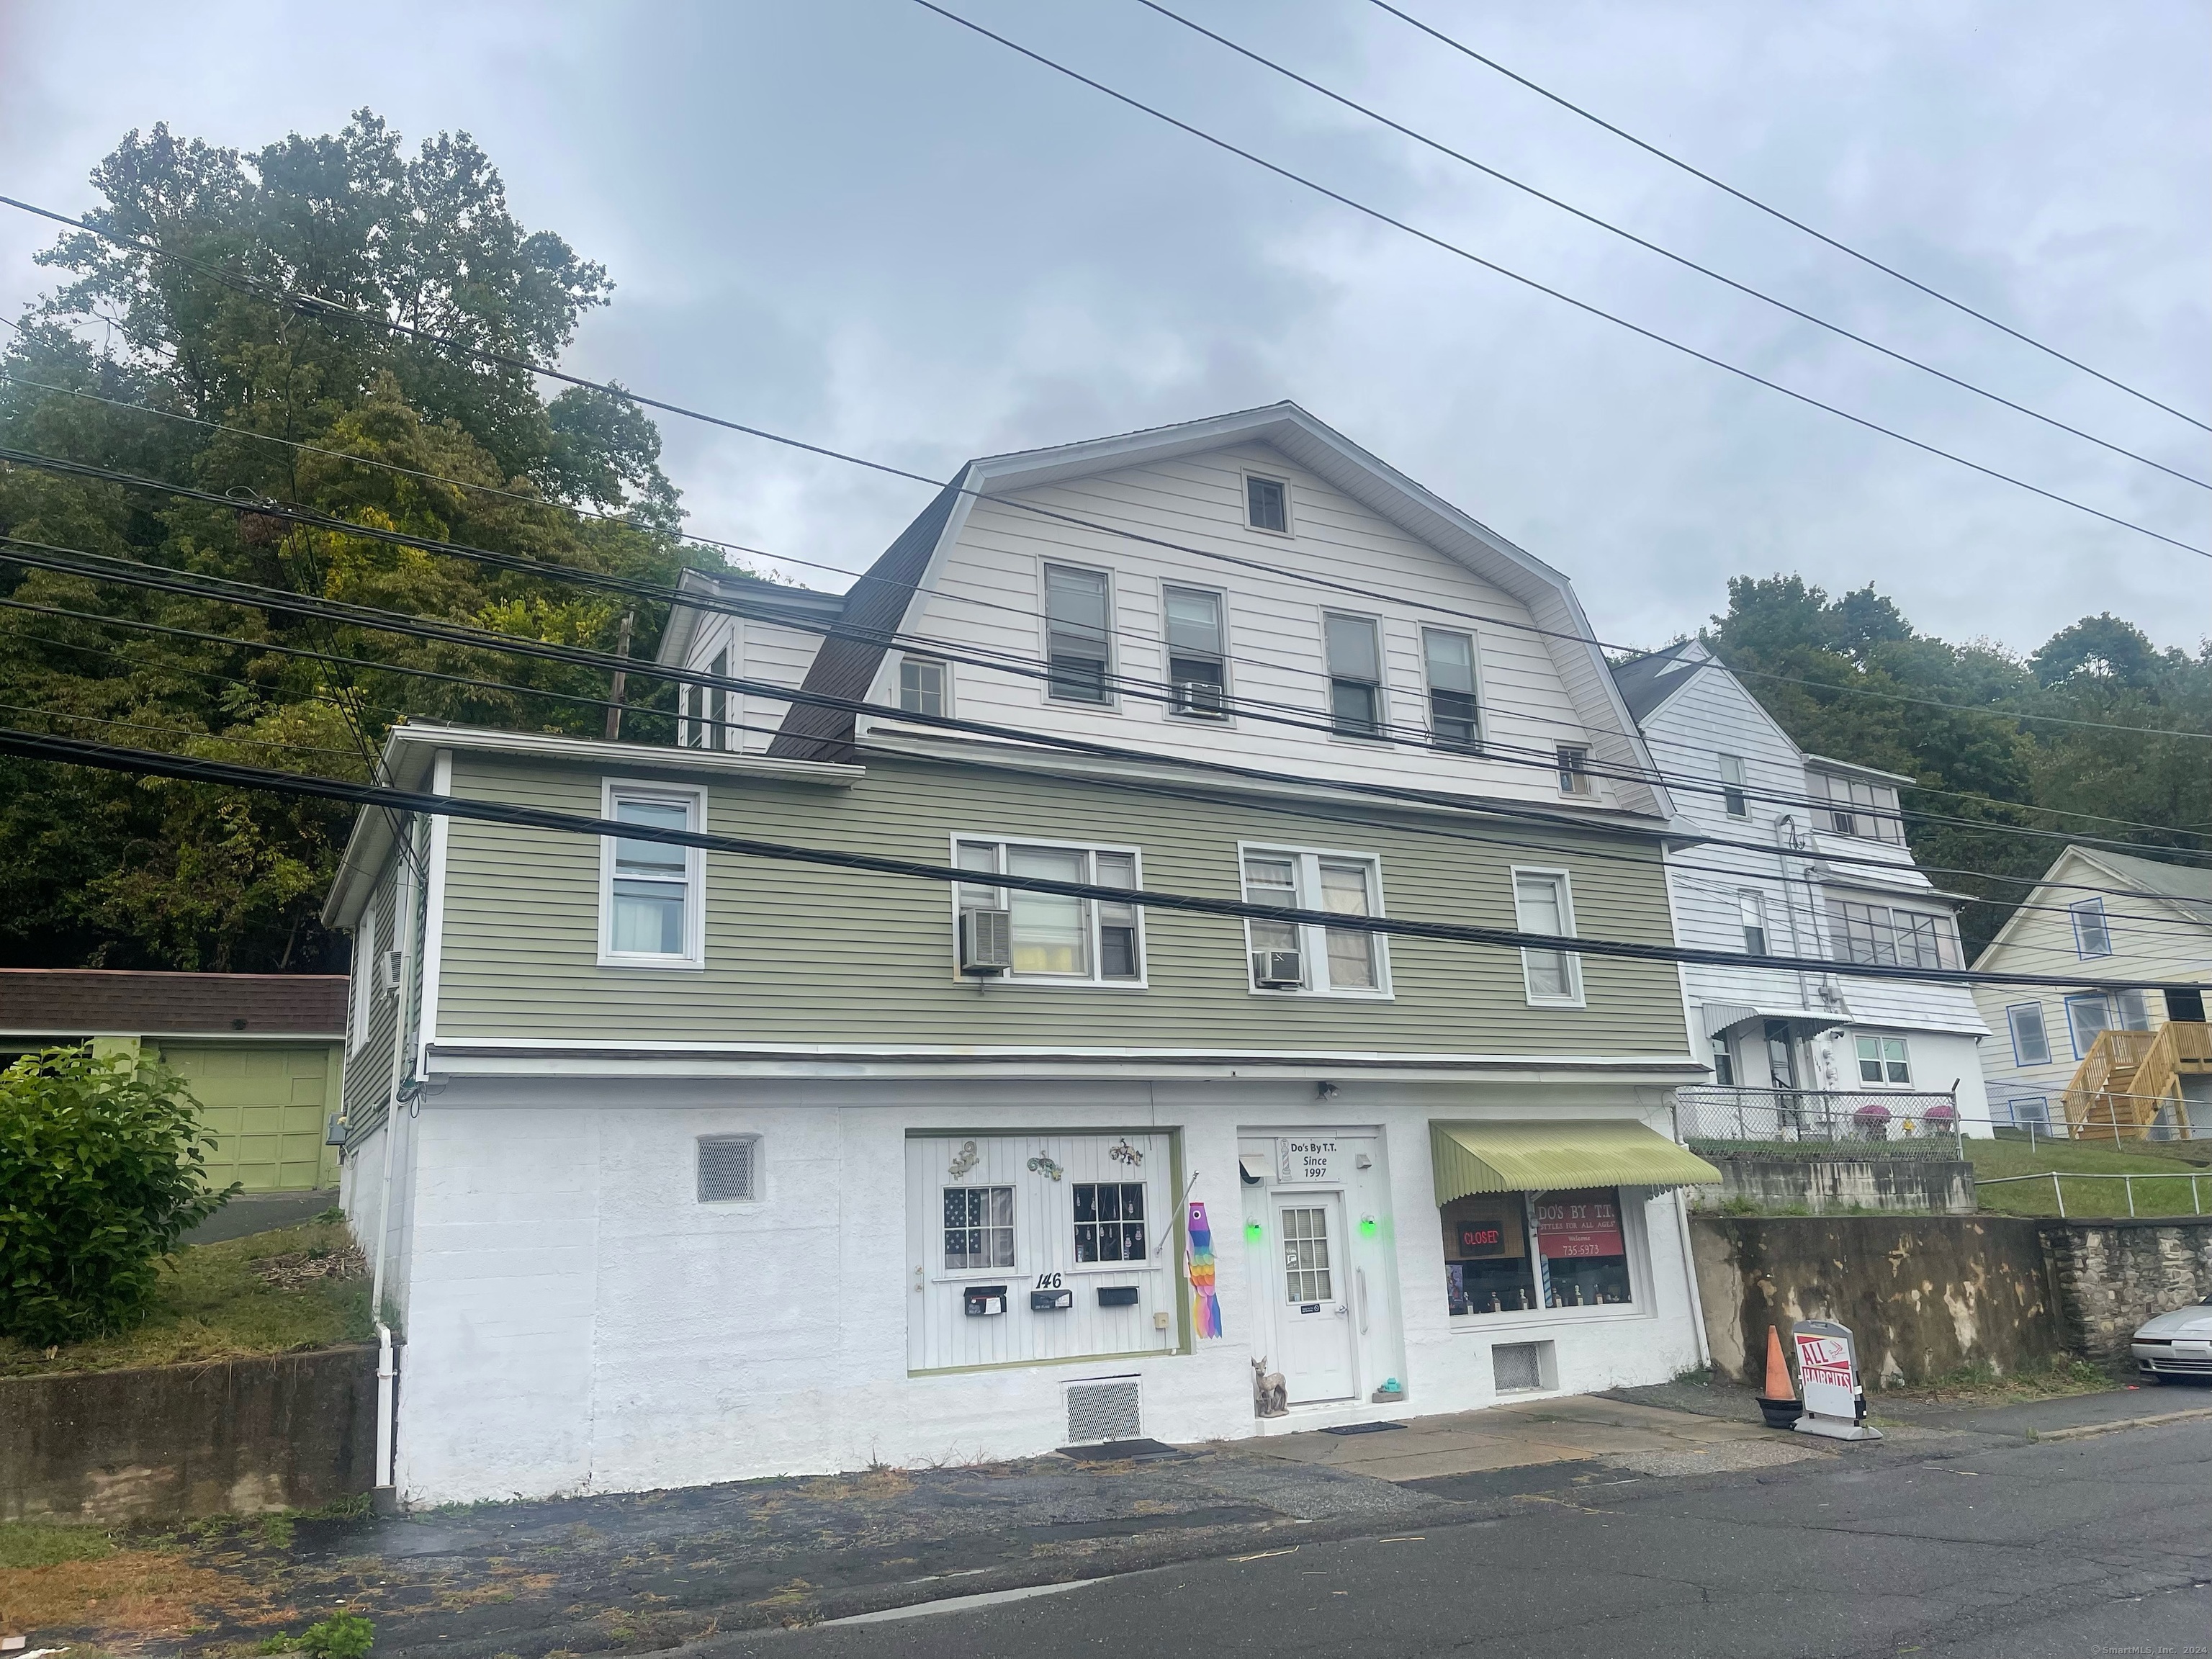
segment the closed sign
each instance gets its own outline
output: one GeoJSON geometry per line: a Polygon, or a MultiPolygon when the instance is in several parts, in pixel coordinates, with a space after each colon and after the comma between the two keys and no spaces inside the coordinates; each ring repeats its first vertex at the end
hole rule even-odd
{"type": "Polygon", "coordinates": [[[1283,1184],[1340,1183],[1349,1165],[1340,1141],[1332,1139],[1285,1139],[1278,1141],[1279,1182],[1283,1184]]]}

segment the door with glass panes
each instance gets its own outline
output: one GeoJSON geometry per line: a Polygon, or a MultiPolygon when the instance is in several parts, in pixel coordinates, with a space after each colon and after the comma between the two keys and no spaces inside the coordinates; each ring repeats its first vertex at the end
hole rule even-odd
{"type": "Polygon", "coordinates": [[[1274,1206],[1278,1242],[1276,1325],[1280,1352],[1277,1368],[1284,1376],[1291,1404],[1345,1399],[1356,1394],[1348,1244],[1344,1233],[1344,1205],[1340,1194],[1318,1191],[1278,1196],[1274,1206]]]}

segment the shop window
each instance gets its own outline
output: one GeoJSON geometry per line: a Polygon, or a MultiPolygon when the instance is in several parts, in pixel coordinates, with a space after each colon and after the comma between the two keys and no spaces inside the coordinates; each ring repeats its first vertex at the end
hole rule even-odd
{"type": "Polygon", "coordinates": [[[1623,1216],[1618,1188],[1598,1188],[1542,1193],[1533,1196],[1530,1206],[1536,1244],[1537,1268],[1545,1306],[1552,1308],[1628,1304],[1632,1297],[1623,1216]]]}
{"type": "Polygon", "coordinates": [[[1010,1186],[950,1187],[943,1188],[944,1267],[950,1272],[1012,1268],[1016,1262],[1013,1218],[1013,1188],[1010,1186]]]}
{"type": "Polygon", "coordinates": [[[1516,1193],[1466,1197],[1443,1206],[1449,1311],[1454,1315],[1478,1315],[1525,1310],[1539,1305],[1529,1249],[1525,1197],[1516,1193]]]}
{"type": "Polygon", "coordinates": [[[1449,1312],[1455,1316],[1507,1314],[1534,1310],[1631,1304],[1632,1293],[1621,1206],[1617,1188],[1595,1188],[1530,1194],[1512,1193],[1466,1197],[1443,1206],[1449,1312]]]}
{"type": "Polygon", "coordinates": [[[1146,1188],[1144,1182],[1079,1182],[1073,1185],[1075,1260],[1079,1264],[1146,1261],[1149,1256],[1146,1208],[1146,1188]]]}

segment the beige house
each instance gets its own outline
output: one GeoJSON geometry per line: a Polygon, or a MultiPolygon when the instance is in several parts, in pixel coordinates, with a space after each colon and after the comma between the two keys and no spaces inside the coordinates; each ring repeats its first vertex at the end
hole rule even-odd
{"type": "Polygon", "coordinates": [[[208,1178],[216,1188],[238,1182],[251,1193],[313,1189],[337,1185],[337,1149],[325,1146],[329,1115],[338,1109],[346,1023],[347,976],[17,969],[0,970],[0,1060],[53,1045],[90,1041],[97,1050],[149,1053],[184,1075],[216,1141],[209,1151],[208,1178]]]}
{"type": "Polygon", "coordinates": [[[2114,1107],[2094,1103],[2100,1090],[2117,1097],[2123,1134],[2139,1115],[2148,1133],[2212,1133],[2212,1061],[2204,1054],[2203,995],[2130,988],[2212,982],[2212,869],[2069,845],[1972,965],[1982,972],[2050,973],[2054,978],[2112,980],[2118,988],[2106,992],[2027,986],[1982,986],[1973,993],[1993,1035],[1982,1056],[1992,1115],[1998,1122],[2052,1127],[2068,1121],[2067,1092],[2079,1083],[2074,1119],[2080,1123],[2086,1108],[2109,1125],[2114,1107]],[[2130,1101],[2139,1093],[2145,1110],[2132,1113],[2130,1101]],[[2182,1029],[2161,1036],[2170,1021],[2182,1029]]]}

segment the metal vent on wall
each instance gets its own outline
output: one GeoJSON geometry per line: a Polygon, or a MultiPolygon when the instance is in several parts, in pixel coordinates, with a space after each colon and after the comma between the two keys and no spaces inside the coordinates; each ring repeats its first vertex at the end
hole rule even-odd
{"type": "Polygon", "coordinates": [[[757,1197],[758,1137],[749,1136],[702,1137],[698,1143],[698,1198],[701,1202],[749,1200],[757,1197]]]}
{"type": "Polygon", "coordinates": [[[1133,1377],[1067,1384],[1066,1392],[1068,1421],[1067,1444],[1075,1445],[1141,1437],[1139,1379],[1133,1377]]]}

